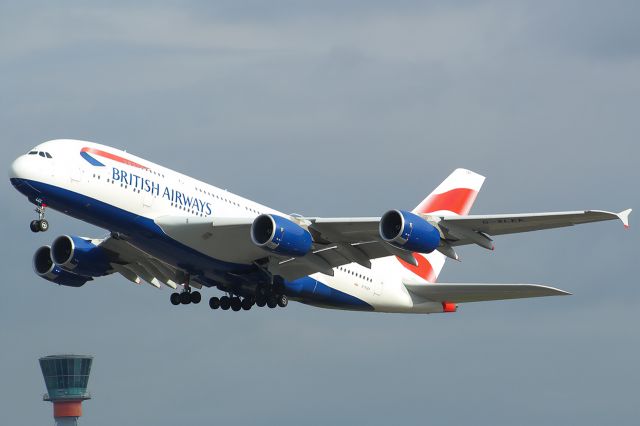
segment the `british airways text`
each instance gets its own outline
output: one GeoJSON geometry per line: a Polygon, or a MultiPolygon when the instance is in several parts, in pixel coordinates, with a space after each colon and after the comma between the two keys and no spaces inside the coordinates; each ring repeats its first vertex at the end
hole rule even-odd
{"type": "Polygon", "coordinates": [[[154,195],[159,196],[189,209],[195,210],[206,215],[212,215],[212,210],[211,203],[202,200],[196,197],[190,196],[179,191],[166,187],[162,190],[160,184],[150,179],[116,168],[112,168],[112,180],[115,182],[120,182],[154,195]]]}

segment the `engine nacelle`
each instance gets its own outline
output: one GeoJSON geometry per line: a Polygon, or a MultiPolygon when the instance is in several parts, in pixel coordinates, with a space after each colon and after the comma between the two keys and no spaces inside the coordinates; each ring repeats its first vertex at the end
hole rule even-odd
{"type": "Polygon", "coordinates": [[[92,280],[92,277],[81,276],[64,270],[54,263],[51,258],[51,248],[48,246],[43,246],[36,251],[33,257],[33,267],[36,274],[45,279],[60,285],[75,287],[79,287],[83,285],[88,281],[92,280]]]}
{"type": "Polygon", "coordinates": [[[106,275],[111,269],[107,256],[103,249],[97,246],[91,242],[78,237],[65,235],[57,238],[53,243],[51,247],[51,258],[53,262],[63,269],[78,275],[93,277],[106,275]]]}
{"type": "Polygon", "coordinates": [[[270,214],[262,214],[255,219],[251,227],[251,237],[254,244],[271,252],[282,255],[296,257],[304,256],[311,250],[313,241],[311,235],[308,231],[292,221],[281,216],[270,214]]]}
{"type": "Polygon", "coordinates": [[[416,214],[407,211],[395,210],[390,210],[383,215],[380,221],[379,228],[379,232],[382,239],[398,247],[409,251],[423,253],[429,253],[435,250],[440,244],[440,234],[437,228],[416,214]]]}

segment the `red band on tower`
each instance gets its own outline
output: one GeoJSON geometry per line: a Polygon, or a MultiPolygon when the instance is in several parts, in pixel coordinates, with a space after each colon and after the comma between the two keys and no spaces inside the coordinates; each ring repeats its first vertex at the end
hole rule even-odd
{"type": "Polygon", "coordinates": [[[53,403],[54,413],[54,417],[82,417],[82,405],[81,401],[56,401],[53,403]]]}

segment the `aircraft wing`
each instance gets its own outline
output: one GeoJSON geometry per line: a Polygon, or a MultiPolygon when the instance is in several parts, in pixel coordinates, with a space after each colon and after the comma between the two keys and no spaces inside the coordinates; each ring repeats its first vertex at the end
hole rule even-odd
{"type": "MultiPolygon", "coordinates": [[[[114,272],[118,273],[130,281],[139,284],[144,281],[156,288],[160,288],[163,284],[175,290],[179,284],[184,282],[185,277],[183,272],[151,256],[145,252],[132,245],[126,241],[110,237],[103,240],[98,244],[107,254],[114,272]]],[[[191,280],[190,285],[197,288],[201,288],[200,284],[191,280]]]]}
{"type": "Polygon", "coordinates": [[[410,293],[424,299],[437,302],[462,303],[497,300],[551,296],[566,295],[570,295],[570,293],[551,287],[533,284],[475,284],[467,283],[453,284],[439,283],[437,284],[405,284],[405,286],[410,293]]]}
{"type": "MultiPolygon", "coordinates": [[[[313,238],[313,248],[307,255],[299,257],[286,257],[270,253],[252,243],[250,233],[253,217],[201,218],[174,216],[165,216],[155,219],[156,224],[169,236],[182,243],[219,260],[244,264],[262,263],[272,273],[291,280],[319,272],[333,276],[333,268],[350,263],[357,263],[369,269],[371,259],[394,255],[413,265],[418,264],[411,252],[396,247],[382,240],[379,234],[379,217],[342,218],[298,217],[292,218],[309,231],[313,238]]],[[[605,220],[620,219],[627,226],[630,209],[617,214],[603,211],[586,211],[506,215],[440,216],[431,214],[422,216],[440,228],[443,239],[439,250],[451,257],[457,258],[450,246],[469,244],[477,244],[487,248],[494,248],[490,236],[560,227],[605,220]]]]}
{"type": "Polygon", "coordinates": [[[628,220],[631,209],[618,213],[596,210],[518,214],[482,215],[454,216],[446,216],[440,217],[439,226],[449,244],[453,246],[469,244],[476,244],[492,250],[493,245],[489,236],[526,232],[570,226],[593,222],[620,219],[625,227],[629,227],[628,220]]]}

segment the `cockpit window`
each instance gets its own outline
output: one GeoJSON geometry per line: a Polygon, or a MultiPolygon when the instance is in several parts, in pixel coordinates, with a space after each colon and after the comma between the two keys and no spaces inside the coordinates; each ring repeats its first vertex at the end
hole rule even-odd
{"type": "Polygon", "coordinates": [[[36,155],[37,153],[37,151],[31,151],[27,154],[30,155],[36,155]]]}
{"type": "Polygon", "coordinates": [[[50,154],[47,152],[45,152],[45,154],[46,158],[52,159],[50,158],[52,158],[51,154],[50,154]]]}
{"type": "Polygon", "coordinates": [[[45,153],[44,152],[40,152],[38,153],[41,157],[45,157],[45,153]]]}

